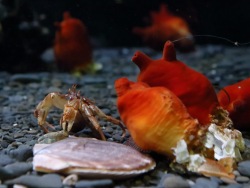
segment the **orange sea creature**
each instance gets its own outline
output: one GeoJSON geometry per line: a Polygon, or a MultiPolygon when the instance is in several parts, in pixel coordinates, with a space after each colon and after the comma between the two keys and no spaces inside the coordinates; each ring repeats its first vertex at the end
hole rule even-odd
{"type": "Polygon", "coordinates": [[[242,160],[240,152],[244,151],[245,147],[242,135],[238,130],[230,128],[230,122],[227,126],[224,122],[228,122],[228,113],[221,113],[225,111],[221,108],[217,112],[221,111],[220,119],[218,122],[217,116],[213,116],[212,122],[216,122],[218,124],[212,123],[207,127],[200,126],[197,120],[190,116],[186,108],[179,98],[171,91],[164,87],[151,87],[142,82],[134,82],[130,81],[126,78],[121,78],[115,81],[115,88],[118,96],[117,103],[118,110],[121,118],[131,135],[136,145],[143,150],[150,150],[167,156],[173,159],[174,155],[173,165],[177,163],[182,166],[193,172],[197,172],[208,176],[212,176],[234,178],[232,174],[233,164],[237,161],[242,160]]]}
{"type": "Polygon", "coordinates": [[[147,83],[150,86],[162,86],[167,88],[173,92],[177,97],[179,97],[186,107],[189,113],[193,118],[197,118],[200,124],[205,125],[210,123],[210,114],[212,114],[214,109],[218,106],[218,102],[216,93],[210,81],[202,74],[192,69],[182,62],[177,60],[174,45],[172,42],[168,41],[165,44],[163,52],[163,57],[157,60],[153,60],[146,55],[139,51],[134,54],[132,61],[138,66],[140,70],[140,74],[138,76],[138,81],[147,83]]]}
{"type": "Polygon", "coordinates": [[[177,96],[174,95],[171,91],[164,87],[149,87],[147,84],[140,82],[133,83],[126,78],[120,78],[115,83],[115,88],[118,96],[117,105],[121,118],[128,129],[135,143],[143,150],[150,150],[170,156],[173,156],[172,148],[175,147],[179,140],[183,139],[188,143],[192,142],[195,137],[197,137],[198,125],[198,121],[191,117],[188,113],[186,108],[177,96]]]}
{"type": "Polygon", "coordinates": [[[86,70],[89,65],[91,64],[92,60],[92,49],[87,31],[85,26],[82,21],[76,18],[71,17],[70,13],[66,11],[63,14],[63,22],[56,22],[55,25],[57,29],[56,34],[54,46],[54,50],[56,62],[59,69],[63,71],[82,71],[86,70]]]}
{"type": "Polygon", "coordinates": [[[132,32],[140,36],[144,42],[154,49],[159,50],[161,50],[162,47],[167,40],[172,40],[170,41],[177,40],[183,37],[183,39],[177,42],[176,43],[180,50],[192,50],[194,47],[194,42],[192,39],[192,35],[190,31],[189,27],[186,21],[180,17],[176,16],[169,12],[166,5],[162,4],[160,7],[160,11],[158,12],[152,11],[150,15],[151,15],[151,25],[147,27],[143,28],[139,27],[135,27],[132,32]]]}
{"type": "Polygon", "coordinates": [[[218,99],[221,106],[229,112],[229,115],[232,120],[234,124],[234,127],[240,130],[250,130],[250,117],[249,119],[250,113],[250,78],[244,80],[229,86],[227,86],[218,92],[218,99]]]}

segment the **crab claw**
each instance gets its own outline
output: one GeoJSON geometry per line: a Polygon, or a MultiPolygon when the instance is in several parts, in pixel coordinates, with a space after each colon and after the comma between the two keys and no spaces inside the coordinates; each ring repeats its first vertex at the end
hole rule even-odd
{"type": "Polygon", "coordinates": [[[48,133],[49,131],[48,127],[49,128],[50,128],[54,130],[55,130],[54,126],[50,124],[46,121],[45,120],[48,113],[48,111],[41,109],[40,110],[36,109],[34,112],[34,116],[37,118],[38,122],[38,124],[45,133],[48,133]]]}
{"type": "Polygon", "coordinates": [[[49,128],[55,129],[52,125],[47,122],[46,123],[46,118],[50,109],[54,106],[58,108],[63,109],[67,101],[65,96],[59,93],[49,93],[44,99],[44,100],[39,103],[36,108],[34,112],[34,116],[37,118],[38,124],[44,131],[44,132],[48,133],[49,132],[48,128],[49,128]]]}
{"type": "Polygon", "coordinates": [[[64,131],[70,132],[72,128],[74,123],[75,123],[75,120],[83,118],[81,116],[79,117],[77,117],[77,115],[80,116],[79,115],[78,111],[70,107],[66,107],[68,106],[66,104],[62,118],[60,119],[60,123],[64,131]]]}

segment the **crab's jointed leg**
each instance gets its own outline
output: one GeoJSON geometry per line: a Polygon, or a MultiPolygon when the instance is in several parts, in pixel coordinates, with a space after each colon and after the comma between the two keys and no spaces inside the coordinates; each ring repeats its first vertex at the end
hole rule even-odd
{"type": "Polygon", "coordinates": [[[93,112],[101,118],[110,122],[116,125],[120,126],[123,132],[122,137],[124,137],[126,133],[125,127],[120,120],[118,120],[112,117],[107,115],[98,108],[97,106],[93,105],[89,105],[89,107],[91,110],[93,112]]]}
{"type": "Polygon", "coordinates": [[[34,112],[34,116],[37,118],[39,126],[44,130],[44,132],[48,133],[48,127],[53,128],[54,128],[52,125],[47,122],[46,123],[46,118],[50,109],[53,107],[56,107],[60,109],[64,109],[64,105],[67,103],[67,99],[66,99],[65,95],[58,93],[50,93],[45,97],[43,101],[40,102],[37,106],[35,111],[34,112]]]}
{"type": "Polygon", "coordinates": [[[106,137],[105,137],[99,124],[94,115],[96,114],[92,111],[92,110],[88,105],[82,104],[82,108],[83,112],[81,113],[84,113],[87,117],[93,126],[94,128],[99,134],[101,138],[101,139],[105,141],[106,139],[106,137]]]}

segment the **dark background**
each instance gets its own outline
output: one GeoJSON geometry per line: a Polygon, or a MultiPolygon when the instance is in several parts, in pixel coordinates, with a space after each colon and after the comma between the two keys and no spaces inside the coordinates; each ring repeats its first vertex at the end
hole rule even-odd
{"type": "MultiPolygon", "coordinates": [[[[45,15],[44,19],[39,21],[42,26],[49,28],[49,38],[53,39],[55,31],[53,23],[62,19],[62,14],[65,10],[70,11],[72,15],[82,20],[87,27],[91,36],[96,39],[95,41],[99,44],[107,46],[133,46],[142,44],[140,38],[132,34],[131,31],[134,26],[143,26],[148,25],[149,12],[152,10],[158,10],[161,3],[167,4],[170,11],[184,18],[189,24],[194,35],[195,34],[203,34],[216,35],[232,39],[234,41],[247,42],[250,38],[250,0],[163,0],[23,0],[23,12],[27,19],[30,15],[30,19],[35,19],[34,14],[38,17],[41,15],[45,15]]],[[[220,41],[210,38],[199,37],[195,40],[202,43],[224,43],[225,41],[220,41]]],[[[15,0],[5,0],[7,3],[15,0]]]]}
{"type": "MultiPolygon", "coordinates": [[[[184,18],[189,24],[193,33],[196,34],[205,34],[216,35],[232,39],[233,41],[248,42],[250,33],[250,1],[248,0],[193,0],[35,0],[37,1],[30,0],[30,5],[32,9],[38,12],[47,14],[46,24],[49,28],[55,20],[61,20],[62,12],[68,9],[72,14],[72,15],[79,18],[84,21],[89,30],[90,35],[99,40],[99,42],[109,46],[132,46],[141,44],[140,39],[132,34],[131,31],[134,26],[139,26],[148,25],[147,20],[150,10],[158,10],[161,3],[167,4],[170,11],[184,18]]],[[[196,42],[207,43],[223,43],[226,41],[217,40],[209,38],[204,38],[198,37],[196,42]]],[[[50,31],[54,31],[52,27],[50,31]]]]}
{"type": "MultiPolygon", "coordinates": [[[[146,26],[150,24],[149,19],[150,11],[158,11],[161,4],[164,3],[168,5],[168,9],[173,13],[185,19],[188,23],[194,35],[213,35],[226,38],[242,43],[246,43],[250,41],[250,0],[211,0],[213,1],[205,0],[0,0],[0,21],[1,25],[0,32],[0,71],[5,70],[11,72],[39,71],[47,69],[40,57],[46,49],[51,48],[53,44],[56,29],[54,23],[62,20],[62,15],[64,11],[70,11],[73,17],[81,19],[87,27],[94,49],[101,47],[121,47],[144,46],[140,38],[132,33],[133,26],[146,26]]],[[[206,37],[195,37],[196,44],[214,44],[233,45],[229,41],[216,38],[206,37]]]]}

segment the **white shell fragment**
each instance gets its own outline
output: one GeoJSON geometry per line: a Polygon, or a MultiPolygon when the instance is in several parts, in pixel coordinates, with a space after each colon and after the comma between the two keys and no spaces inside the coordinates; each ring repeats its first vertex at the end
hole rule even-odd
{"type": "Polygon", "coordinates": [[[237,162],[238,161],[242,159],[239,151],[243,151],[245,146],[244,140],[242,136],[241,132],[235,129],[231,130],[232,129],[225,128],[218,126],[215,124],[211,124],[208,129],[208,133],[207,131],[206,136],[205,142],[204,144],[206,148],[213,148],[214,152],[214,158],[218,160],[222,159],[223,158],[230,157],[235,158],[237,162]]]}
{"type": "Polygon", "coordinates": [[[180,164],[184,163],[189,162],[190,158],[189,152],[188,151],[186,142],[183,139],[181,140],[177,143],[177,147],[172,150],[174,150],[174,154],[176,157],[176,162],[180,164]]]}
{"type": "Polygon", "coordinates": [[[199,167],[207,160],[202,156],[198,154],[193,154],[195,155],[190,155],[190,161],[187,167],[188,170],[193,172],[197,172],[199,167]]]}
{"type": "Polygon", "coordinates": [[[198,168],[205,162],[205,158],[202,155],[198,154],[194,154],[190,155],[188,150],[186,142],[182,139],[177,143],[177,147],[175,148],[174,149],[174,154],[176,157],[175,159],[177,163],[182,164],[187,164],[187,168],[188,170],[193,172],[197,172],[198,168]]]}
{"type": "Polygon", "coordinates": [[[200,153],[195,154],[191,151],[189,151],[185,140],[180,140],[177,144],[176,148],[173,148],[175,157],[175,160],[177,163],[185,165],[189,171],[201,173],[206,176],[211,176],[226,177],[232,179],[234,178],[234,175],[232,174],[234,161],[238,161],[242,159],[240,152],[244,151],[245,145],[241,132],[235,129],[229,129],[225,127],[221,126],[217,126],[216,124],[212,124],[208,127],[208,131],[206,133],[206,137],[203,144],[206,149],[200,153]],[[214,155],[214,159],[210,159],[203,157],[209,152],[213,151],[214,155]]]}
{"type": "Polygon", "coordinates": [[[85,177],[94,178],[114,178],[112,179],[125,178],[135,176],[146,172],[155,168],[155,162],[149,157],[144,155],[130,147],[120,144],[112,142],[102,141],[94,139],[88,138],[68,138],[49,145],[44,146],[44,144],[35,144],[33,151],[34,155],[33,162],[33,166],[34,170],[47,173],[56,172],[67,174],[78,174],[85,177]]]}

